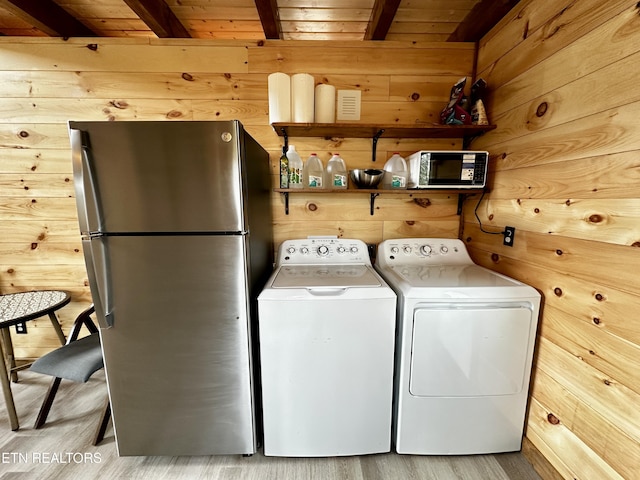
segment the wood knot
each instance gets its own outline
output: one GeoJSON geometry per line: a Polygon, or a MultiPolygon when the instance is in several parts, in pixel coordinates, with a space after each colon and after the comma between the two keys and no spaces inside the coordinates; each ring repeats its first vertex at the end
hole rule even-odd
{"type": "Polygon", "coordinates": [[[640,241],[637,241],[633,243],[630,245],[633,247],[640,247],[640,241]]]}
{"type": "Polygon", "coordinates": [[[179,118],[183,116],[182,112],[181,112],[177,110],[171,110],[166,114],[166,118],[171,119],[179,118]]]}
{"type": "Polygon", "coordinates": [[[534,208],[534,213],[538,214],[540,213],[540,209],[538,208],[534,208]]]}
{"type": "Polygon", "coordinates": [[[563,251],[561,249],[557,249],[556,251],[556,255],[561,256],[563,255],[563,251]]]}
{"type": "Polygon", "coordinates": [[[472,241],[472,237],[468,237],[464,240],[468,243],[470,243],[472,241]]]}
{"type": "Polygon", "coordinates": [[[318,208],[316,204],[312,203],[310,203],[307,208],[311,211],[316,211],[318,208]]]}
{"type": "Polygon", "coordinates": [[[411,98],[412,101],[416,101],[419,100],[420,96],[420,94],[416,92],[412,93],[410,98],[411,98]]]}
{"type": "Polygon", "coordinates": [[[224,73],[223,75],[225,79],[231,79],[232,77],[230,73],[224,73]]]}
{"type": "Polygon", "coordinates": [[[488,217],[489,220],[493,220],[494,216],[494,214],[490,214],[488,217]]]}
{"type": "Polygon", "coordinates": [[[547,102],[543,102],[537,107],[536,114],[537,117],[541,117],[545,115],[548,110],[548,106],[547,102]]]}
{"type": "Polygon", "coordinates": [[[594,317],[592,320],[595,325],[599,325],[601,321],[598,317],[594,317]]]}
{"type": "Polygon", "coordinates": [[[415,221],[409,220],[405,221],[406,224],[410,226],[411,226],[415,225],[415,221]]]}
{"type": "Polygon", "coordinates": [[[38,243],[34,242],[32,243],[31,244],[31,250],[34,250],[38,248],[38,243]]]}
{"type": "Polygon", "coordinates": [[[604,379],[603,382],[605,385],[609,386],[611,385],[611,381],[607,379],[604,379]]]}
{"type": "Polygon", "coordinates": [[[87,44],[87,48],[92,51],[97,51],[98,49],[98,45],[94,43],[92,44],[87,44]]]}
{"type": "Polygon", "coordinates": [[[13,268],[9,268],[7,271],[8,274],[12,274],[16,272],[15,271],[13,268]]]}
{"type": "Polygon", "coordinates": [[[109,102],[109,105],[115,108],[123,110],[127,108],[128,108],[129,104],[125,101],[114,100],[109,102]]]}
{"type": "Polygon", "coordinates": [[[413,202],[422,208],[425,208],[431,205],[431,203],[430,199],[426,198],[415,198],[413,202]]]}
{"type": "Polygon", "coordinates": [[[181,78],[187,81],[194,81],[194,77],[190,74],[185,72],[186,73],[182,73],[181,78]]]}
{"type": "Polygon", "coordinates": [[[558,287],[554,288],[554,294],[559,297],[561,297],[563,293],[562,289],[558,287]]]}
{"type": "Polygon", "coordinates": [[[602,216],[598,214],[594,214],[589,216],[589,222],[594,223],[599,223],[603,221],[604,220],[603,216],[602,216]]]}
{"type": "Polygon", "coordinates": [[[560,424],[560,420],[554,415],[551,413],[550,412],[547,416],[547,419],[549,423],[553,425],[557,425],[560,424]]]}
{"type": "Polygon", "coordinates": [[[604,295],[600,294],[601,293],[596,293],[595,295],[595,299],[600,302],[604,300],[606,300],[605,299],[604,295]]]}
{"type": "Polygon", "coordinates": [[[500,257],[497,253],[493,253],[491,256],[491,260],[495,263],[499,263],[500,257]]]}
{"type": "Polygon", "coordinates": [[[29,133],[26,131],[23,130],[19,132],[19,136],[22,138],[26,138],[29,137],[29,133]]]}
{"type": "Polygon", "coordinates": [[[572,202],[571,201],[570,199],[567,199],[565,203],[567,206],[570,206],[572,202]]]}
{"type": "Polygon", "coordinates": [[[265,42],[264,40],[260,40],[257,42],[257,46],[262,47],[260,46],[264,46],[265,42]]]}

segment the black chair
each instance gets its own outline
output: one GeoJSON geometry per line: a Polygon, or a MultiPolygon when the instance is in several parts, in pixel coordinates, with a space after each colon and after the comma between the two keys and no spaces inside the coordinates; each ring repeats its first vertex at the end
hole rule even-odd
{"type": "MultiPolygon", "coordinates": [[[[99,334],[98,329],[90,316],[95,311],[93,304],[76,318],[66,344],[39,358],[31,365],[30,370],[39,373],[49,375],[54,377],[45,397],[34,426],[35,430],[41,428],[45,423],[62,379],[66,379],[78,382],[87,382],[90,377],[104,366],[99,334]],[[89,331],[91,335],[78,339],[83,324],[89,331]]],[[[110,404],[107,400],[92,444],[96,445],[102,441],[111,415],[110,404]]]]}

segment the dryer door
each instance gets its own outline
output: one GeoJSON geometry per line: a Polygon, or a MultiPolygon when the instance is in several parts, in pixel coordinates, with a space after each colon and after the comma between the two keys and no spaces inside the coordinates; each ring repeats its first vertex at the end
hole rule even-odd
{"type": "Polygon", "coordinates": [[[410,380],[410,393],[415,396],[455,397],[508,395],[517,393],[528,386],[523,383],[531,364],[529,351],[533,346],[533,329],[532,306],[526,303],[480,304],[436,304],[432,306],[421,306],[414,311],[410,380]]]}

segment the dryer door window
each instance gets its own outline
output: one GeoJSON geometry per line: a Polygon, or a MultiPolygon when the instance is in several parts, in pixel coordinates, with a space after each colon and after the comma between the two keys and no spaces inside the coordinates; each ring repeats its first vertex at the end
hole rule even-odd
{"type": "Polygon", "coordinates": [[[531,342],[532,312],[530,304],[510,304],[496,305],[444,304],[418,308],[414,312],[409,392],[415,396],[455,397],[508,395],[518,393],[525,387],[526,369],[530,368],[527,361],[531,342]]]}

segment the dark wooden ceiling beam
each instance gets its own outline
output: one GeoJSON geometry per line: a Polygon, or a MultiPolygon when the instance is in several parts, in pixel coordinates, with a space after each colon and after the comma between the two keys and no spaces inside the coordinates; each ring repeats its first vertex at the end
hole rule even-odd
{"type": "Polygon", "coordinates": [[[164,0],[123,0],[145,23],[159,38],[191,38],[191,35],[169,7],[164,0]]]}
{"type": "Polygon", "coordinates": [[[474,6],[464,19],[450,36],[447,41],[454,42],[477,42],[496,25],[515,5],[519,3],[519,0],[482,0],[474,6]]]}
{"type": "Polygon", "coordinates": [[[401,0],[376,0],[372,10],[371,17],[366,29],[364,39],[367,40],[384,40],[390,28],[401,0]]]}
{"type": "Polygon", "coordinates": [[[277,0],[255,0],[255,4],[260,18],[265,36],[266,39],[283,39],[282,28],[277,4],[277,0]]]}
{"type": "Polygon", "coordinates": [[[0,7],[9,11],[14,15],[29,24],[34,26],[43,32],[50,36],[69,37],[92,37],[97,34],[87,27],[61,7],[51,0],[0,0],[0,7]]]}

